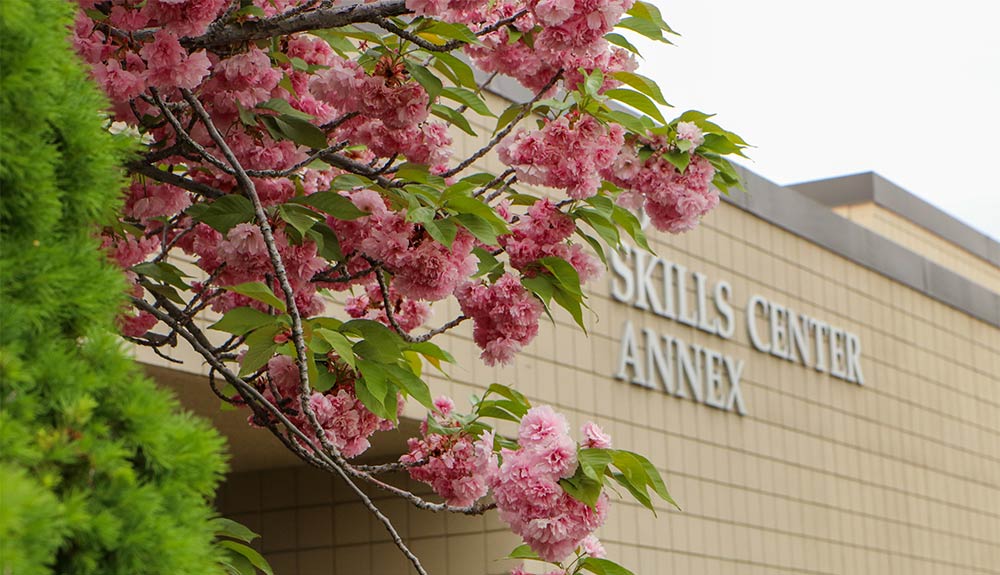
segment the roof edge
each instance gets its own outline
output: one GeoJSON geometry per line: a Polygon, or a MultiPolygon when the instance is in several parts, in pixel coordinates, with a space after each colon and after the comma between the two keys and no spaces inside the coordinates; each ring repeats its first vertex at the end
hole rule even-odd
{"type": "MultiPolygon", "coordinates": [[[[790,187],[782,187],[740,166],[736,166],[748,192],[722,197],[727,202],[811,242],[954,308],[996,327],[1000,327],[1000,295],[872,231],[837,214],[824,205],[790,187]]],[[[859,174],[851,177],[879,177],[874,174],[859,174]]]]}
{"type": "Polygon", "coordinates": [[[871,202],[892,212],[995,266],[1000,267],[1000,242],[977,230],[874,172],[855,174],[792,184],[787,187],[795,190],[825,206],[836,207],[871,202]]]}

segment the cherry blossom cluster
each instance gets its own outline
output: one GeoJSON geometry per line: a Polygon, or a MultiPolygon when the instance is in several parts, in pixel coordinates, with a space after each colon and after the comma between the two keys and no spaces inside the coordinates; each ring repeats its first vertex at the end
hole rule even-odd
{"type": "MultiPolygon", "coordinates": [[[[677,149],[676,144],[667,143],[661,138],[627,144],[622,148],[612,166],[603,173],[606,179],[626,189],[619,197],[619,203],[633,209],[643,208],[656,229],[673,233],[688,231],[696,227],[702,217],[718,205],[720,192],[712,185],[716,170],[704,157],[691,153],[689,162],[683,171],[665,157],[665,153],[677,149]],[[638,147],[642,145],[652,147],[655,151],[644,161],[640,158],[638,147]]],[[[694,123],[680,122],[677,127],[677,140],[686,142],[692,151],[705,141],[702,132],[694,123]]]]}
{"type": "Polygon", "coordinates": [[[511,266],[530,276],[538,272],[538,260],[547,257],[559,257],[570,263],[576,269],[582,284],[600,275],[602,268],[597,258],[584,251],[580,245],[567,243],[575,229],[575,222],[546,198],[536,201],[515,225],[511,227],[511,234],[500,237],[501,244],[509,258],[511,266]]]}
{"type": "Polygon", "coordinates": [[[567,420],[548,406],[538,406],[530,409],[520,422],[518,437],[518,450],[502,449],[500,470],[491,484],[499,515],[543,560],[559,562],[571,553],[605,521],[609,504],[607,495],[602,492],[593,508],[564,492],[558,481],[573,475],[577,467],[577,444],[570,438],[567,420]]]}
{"type": "Polygon", "coordinates": [[[494,437],[492,432],[485,432],[477,439],[462,431],[457,431],[461,424],[450,417],[454,408],[454,403],[449,397],[441,396],[434,401],[437,413],[433,415],[439,426],[457,430],[453,434],[429,433],[426,421],[421,424],[421,438],[409,438],[408,443],[408,452],[400,457],[400,462],[406,464],[411,478],[426,483],[451,506],[468,507],[487,494],[489,481],[497,472],[497,457],[493,448],[494,437]]]}
{"type": "Polygon", "coordinates": [[[575,199],[583,199],[596,195],[601,183],[600,173],[611,166],[624,143],[624,129],[619,125],[603,126],[590,115],[568,114],[547,122],[541,130],[519,130],[502,143],[498,150],[500,160],[505,164],[514,168],[520,181],[566,190],[568,196],[575,199]]]}
{"type": "Polygon", "coordinates": [[[632,0],[498,0],[483,16],[482,28],[526,11],[526,15],[514,21],[512,28],[502,27],[481,37],[481,44],[466,46],[466,51],[478,67],[488,72],[498,72],[515,78],[526,87],[535,90],[544,87],[553,74],[561,70],[569,71],[573,76],[567,87],[575,87],[579,74],[575,72],[580,67],[588,70],[601,69],[609,79],[605,90],[618,84],[610,78],[614,72],[635,70],[636,65],[633,55],[624,50],[610,46],[604,37],[633,4],[632,0]],[[533,39],[530,43],[524,40],[525,34],[533,39]]]}
{"type": "MultiPolygon", "coordinates": [[[[336,386],[324,393],[313,391],[309,398],[309,404],[325,434],[325,439],[337,447],[344,457],[353,458],[365,452],[370,446],[369,438],[377,431],[391,430],[396,426],[391,420],[379,418],[358,400],[353,387],[353,379],[341,378],[336,386]]],[[[315,437],[314,427],[299,406],[300,381],[297,367],[293,359],[284,355],[277,355],[267,363],[267,374],[271,384],[264,390],[264,396],[290,416],[290,420],[307,436],[315,437]]],[[[404,405],[401,397],[397,408],[400,413],[404,405]]],[[[249,422],[255,423],[252,415],[249,422]]]]}
{"type": "Polygon", "coordinates": [[[505,364],[510,363],[521,348],[531,342],[538,333],[538,321],[543,310],[541,303],[511,274],[506,273],[491,285],[468,282],[455,291],[463,313],[474,320],[473,339],[482,350],[481,358],[487,365],[505,364]]]}

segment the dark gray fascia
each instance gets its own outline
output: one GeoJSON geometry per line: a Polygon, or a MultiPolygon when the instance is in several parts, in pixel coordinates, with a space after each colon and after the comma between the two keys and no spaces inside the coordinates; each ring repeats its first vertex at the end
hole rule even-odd
{"type": "Polygon", "coordinates": [[[995,266],[1000,267],[1000,243],[939,209],[872,171],[851,175],[806,182],[787,186],[826,206],[835,207],[872,202],[985,260],[995,266]]]}
{"type": "MultiPolygon", "coordinates": [[[[1000,328],[1000,295],[833,212],[825,206],[794,189],[782,187],[742,167],[736,166],[747,188],[746,194],[735,191],[729,196],[722,196],[725,201],[809,241],[985,322],[1000,328]]],[[[846,178],[879,177],[872,174],[860,174],[846,178]]]]}

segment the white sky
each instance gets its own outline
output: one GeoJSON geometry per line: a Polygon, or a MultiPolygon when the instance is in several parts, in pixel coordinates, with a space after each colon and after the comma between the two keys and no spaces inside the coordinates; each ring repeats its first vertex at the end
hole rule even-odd
{"type": "Polygon", "coordinates": [[[637,43],[645,58],[638,71],[655,79],[677,112],[692,108],[717,114],[717,122],[751,142],[749,169],[777,183],[786,184],[872,170],[971,226],[1000,240],[1000,47],[995,26],[1000,22],[1000,0],[953,0],[947,3],[921,0],[841,0],[833,3],[804,0],[652,0],[661,10],[666,21],[682,35],[672,47],[650,42],[637,43]]]}

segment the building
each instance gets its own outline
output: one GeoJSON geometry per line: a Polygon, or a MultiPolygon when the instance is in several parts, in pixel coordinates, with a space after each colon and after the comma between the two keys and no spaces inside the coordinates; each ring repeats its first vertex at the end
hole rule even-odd
{"type": "MultiPolygon", "coordinates": [[[[590,285],[588,338],[563,315],[548,325],[511,368],[493,370],[479,363],[467,329],[440,341],[460,360],[450,380],[434,380],[433,389],[461,400],[493,381],[515,385],[535,402],[555,404],[577,426],[590,419],[602,424],[619,446],[647,454],[661,469],[683,512],[662,507],[657,517],[628,502],[614,504],[601,536],[611,556],[636,573],[983,574],[1000,572],[1000,245],[872,173],[782,187],[745,171],[748,193],[731,196],[695,231],[681,236],[651,235],[657,258],[640,251],[624,251],[604,278],[590,285]]],[[[411,572],[383,530],[335,479],[302,466],[264,431],[248,429],[244,413],[220,412],[193,356],[181,369],[142,355],[159,381],[179,389],[184,402],[212,418],[231,437],[234,469],[219,497],[220,510],[264,535],[260,545],[278,574],[391,574],[411,572]]],[[[500,560],[519,542],[492,514],[474,518],[434,515],[372,492],[433,575],[506,573],[516,562],[500,560]]],[[[402,452],[401,435],[376,445],[371,458],[388,462],[402,452]]]]}

